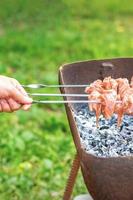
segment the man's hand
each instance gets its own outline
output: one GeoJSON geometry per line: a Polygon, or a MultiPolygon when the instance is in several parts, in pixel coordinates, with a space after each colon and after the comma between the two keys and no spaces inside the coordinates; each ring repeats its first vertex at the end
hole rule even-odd
{"type": "Polygon", "coordinates": [[[27,93],[26,92],[22,86],[20,85],[18,81],[12,78],[11,78],[4,76],[0,76],[0,112],[12,112],[20,109],[27,110],[31,107],[32,99],[28,97],[27,93]]]}

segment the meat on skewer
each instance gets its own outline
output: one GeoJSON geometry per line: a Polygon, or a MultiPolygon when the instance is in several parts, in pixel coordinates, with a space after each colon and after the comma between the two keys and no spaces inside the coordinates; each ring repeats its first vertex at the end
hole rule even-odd
{"type": "Polygon", "coordinates": [[[103,82],[103,87],[104,89],[102,91],[102,112],[105,117],[105,118],[110,119],[108,118],[112,117],[113,114],[115,109],[115,103],[117,99],[117,90],[118,84],[116,80],[111,78],[112,77],[108,77],[104,79],[103,82]]]}
{"type": "Polygon", "coordinates": [[[95,81],[91,84],[90,85],[90,86],[85,89],[85,92],[89,94],[88,99],[99,101],[101,103],[92,103],[92,104],[90,103],[89,105],[90,111],[94,111],[96,114],[96,123],[98,127],[98,120],[101,113],[101,106],[102,108],[101,102],[101,98],[102,86],[102,82],[101,80],[97,80],[95,81]]]}
{"type": "Polygon", "coordinates": [[[100,104],[89,104],[89,107],[91,111],[95,111],[96,115],[97,124],[98,124],[98,120],[101,113],[108,119],[115,113],[118,115],[118,125],[119,127],[122,121],[122,118],[124,114],[133,114],[133,77],[132,77],[130,85],[128,79],[124,78],[114,79],[110,77],[106,77],[103,81],[99,80],[97,80],[92,83],[86,88],[85,92],[89,94],[88,95],[89,100],[96,100],[100,102],[100,104]],[[121,103],[116,103],[117,99],[119,101],[121,101],[121,103]]]}

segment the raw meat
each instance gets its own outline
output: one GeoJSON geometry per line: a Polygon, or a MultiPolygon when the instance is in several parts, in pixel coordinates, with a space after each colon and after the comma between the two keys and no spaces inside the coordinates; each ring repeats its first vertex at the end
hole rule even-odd
{"type": "Polygon", "coordinates": [[[124,78],[122,78],[114,79],[110,77],[106,77],[103,81],[101,80],[97,80],[90,84],[85,90],[85,91],[88,95],[89,100],[96,100],[100,103],[91,103],[90,102],[89,107],[91,111],[95,111],[96,115],[97,123],[98,126],[98,120],[100,115],[103,114],[106,119],[109,119],[115,112],[118,116],[118,125],[119,127],[122,121],[122,118],[124,114],[133,114],[133,77],[132,77],[130,85],[128,79],[124,78]],[[116,102],[118,101],[121,101],[121,103],[116,102]]]}

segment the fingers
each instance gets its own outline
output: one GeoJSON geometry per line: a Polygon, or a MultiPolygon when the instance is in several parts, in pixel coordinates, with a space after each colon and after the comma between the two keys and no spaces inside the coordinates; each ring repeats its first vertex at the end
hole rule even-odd
{"type": "Polygon", "coordinates": [[[11,98],[12,98],[17,102],[20,104],[31,104],[32,103],[32,99],[29,97],[22,94],[18,89],[14,88],[11,92],[11,98]]]}
{"type": "MultiPolygon", "coordinates": [[[[12,82],[15,88],[19,89],[18,90],[22,95],[20,96],[24,95],[26,98],[27,100],[27,98],[30,99],[30,103],[26,103],[28,104],[25,103],[26,105],[24,105],[20,108],[26,111],[31,107],[31,105],[32,99],[30,98],[29,97],[26,91],[25,90],[16,79],[11,79],[12,82]]],[[[24,104],[24,103],[23,103],[23,104],[24,104]]]]}
{"type": "Polygon", "coordinates": [[[12,112],[12,111],[9,105],[7,100],[3,99],[0,99],[0,107],[1,111],[0,112],[12,112]]]}
{"type": "Polygon", "coordinates": [[[32,104],[26,104],[28,105],[23,105],[21,109],[25,111],[28,111],[30,109],[31,105],[32,104]]]}
{"type": "Polygon", "coordinates": [[[22,107],[21,104],[17,103],[15,100],[10,98],[10,99],[7,100],[11,110],[13,111],[17,111],[18,110],[22,107]]]}
{"type": "Polygon", "coordinates": [[[15,101],[16,100],[9,98],[11,99],[5,100],[7,99],[0,99],[0,112],[10,112],[8,113],[13,112],[19,110],[21,108],[26,111],[30,108],[31,105],[25,105],[23,106],[15,101]]]}
{"type": "Polygon", "coordinates": [[[28,95],[24,89],[19,83],[17,80],[13,79],[8,77],[0,76],[0,112],[11,112],[17,110],[21,108],[24,110],[28,110],[31,106],[32,102],[32,99],[28,97],[28,95]]]}

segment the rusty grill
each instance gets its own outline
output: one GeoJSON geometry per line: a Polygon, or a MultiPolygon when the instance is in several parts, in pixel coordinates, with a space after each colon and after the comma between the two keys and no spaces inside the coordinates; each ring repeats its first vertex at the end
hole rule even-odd
{"type": "MultiPolygon", "coordinates": [[[[65,200],[69,200],[71,196],[72,191],[76,178],[80,165],[84,179],[85,185],[92,196],[94,200],[133,200],[133,192],[132,188],[133,182],[133,159],[132,155],[123,156],[101,157],[86,152],[81,143],[79,130],[78,130],[74,115],[74,113],[84,104],[69,104],[65,104],[66,111],[71,131],[75,145],[77,153],[74,161],[68,181],[68,184],[65,191],[63,199],[65,200]]],[[[74,63],[65,65],[60,68],[59,73],[59,83],[63,85],[85,85],[90,83],[97,79],[103,79],[104,77],[111,76],[114,78],[125,77],[130,79],[133,74],[133,58],[114,58],[116,59],[97,60],[87,61],[74,63]]],[[[84,87],[61,87],[60,89],[62,94],[84,94],[84,87]]],[[[72,101],[77,100],[77,97],[73,96],[64,96],[64,100],[68,101],[72,101]]],[[[86,100],[88,97],[78,97],[78,100],[86,100]]]]}

